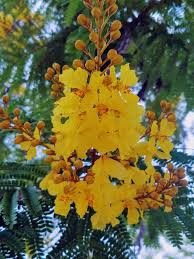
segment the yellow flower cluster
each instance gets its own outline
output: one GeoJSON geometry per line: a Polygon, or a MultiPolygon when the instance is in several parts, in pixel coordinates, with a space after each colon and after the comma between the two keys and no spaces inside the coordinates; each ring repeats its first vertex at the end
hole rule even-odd
{"type": "Polygon", "coordinates": [[[176,119],[170,103],[165,101],[161,102],[161,114],[158,119],[154,112],[148,111],[146,115],[148,125],[143,125],[144,108],[140,105],[138,96],[134,94],[132,88],[138,81],[135,71],[130,68],[129,64],[122,65],[120,71],[117,71],[115,65],[119,65],[123,62],[123,58],[115,49],[110,49],[103,61],[102,56],[109,45],[120,37],[121,22],[117,20],[112,22],[107,33],[103,37],[103,30],[111,17],[118,9],[116,1],[84,0],[84,4],[91,12],[97,28],[93,28],[93,22],[83,14],[78,15],[78,22],[89,31],[89,38],[96,48],[96,57],[91,54],[83,41],[77,40],[74,46],[90,58],[86,61],[80,60],[74,60],[72,68],[54,63],[47,71],[44,78],[52,82],[52,96],[56,98],[52,119],[53,133],[49,140],[45,141],[43,136],[44,122],[39,122],[33,132],[29,122],[23,123],[20,119],[20,111],[16,107],[13,120],[6,110],[9,100],[8,96],[3,97],[5,108],[0,108],[0,129],[17,130],[20,134],[16,136],[15,143],[21,145],[21,149],[27,152],[27,159],[31,159],[36,156],[36,147],[41,145],[45,148],[44,152],[47,156],[45,161],[51,164],[51,172],[40,182],[40,189],[49,191],[50,195],[56,196],[55,203],[55,213],[66,217],[71,207],[75,206],[78,215],[82,217],[90,210],[93,214],[91,218],[93,228],[104,229],[108,223],[114,226],[119,223],[119,217],[123,212],[127,212],[128,224],[136,224],[143,216],[145,211],[151,209],[157,209],[163,206],[166,212],[170,212],[172,208],[172,199],[176,194],[179,187],[183,187],[187,185],[183,168],[175,169],[172,164],[168,164],[166,172],[162,174],[156,171],[153,165],[153,158],[170,159],[170,152],[173,148],[170,138],[176,129],[176,119]],[[144,163],[143,171],[141,164],[144,163]]]}
{"type": "Polygon", "coordinates": [[[6,15],[2,12],[0,12],[0,38],[6,38],[7,34],[12,31],[13,23],[13,19],[12,15],[6,15]]]}

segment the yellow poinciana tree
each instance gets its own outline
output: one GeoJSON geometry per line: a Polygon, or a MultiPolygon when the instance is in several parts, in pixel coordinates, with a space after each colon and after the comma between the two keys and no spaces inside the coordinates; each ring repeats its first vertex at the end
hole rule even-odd
{"type": "Polygon", "coordinates": [[[115,225],[119,223],[118,217],[126,210],[129,224],[137,224],[144,215],[144,211],[151,209],[157,209],[164,206],[164,211],[168,212],[172,210],[172,199],[176,194],[179,187],[187,185],[183,168],[174,169],[172,164],[167,164],[167,172],[163,175],[156,171],[153,165],[153,158],[170,159],[170,152],[173,148],[170,138],[176,129],[176,119],[170,103],[166,101],[161,102],[161,115],[157,118],[154,112],[148,111],[145,115],[144,107],[140,105],[138,96],[133,93],[132,87],[136,85],[138,80],[134,71],[129,64],[122,65],[124,59],[113,49],[106,51],[109,45],[120,37],[121,22],[117,20],[110,23],[110,19],[116,12],[118,8],[115,2],[110,0],[103,1],[84,0],[84,4],[91,12],[92,20],[81,13],[78,17],[78,23],[89,31],[90,44],[94,44],[96,50],[92,54],[84,41],[77,40],[75,44],[76,48],[84,53],[88,59],[84,60],[74,60],[72,69],[66,65],[62,67],[56,63],[48,69],[45,78],[52,81],[52,96],[56,98],[52,119],[52,135],[47,141],[44,137],[43,131],[45,126],[44,122],[39,122],[33,132],[29,122],[23,123],[20,119],[20,111],[17,107],[14,111],[15,116],[13,119],[6,111],[6,107],[9,103],[9,98],[4,95],[3,100],[5,107],[0,109],[0,128],[20,131],[14,142],[20,144],[22,149],[27,152],[27,160],[36,155],[36,146],[43,146],[46,157],[45,161],[51,164],[51,170],[39,185],[42,190],[47,190],[51,195],[56,196],[55,205],[55,213],[66,217],[73,203],[80,217],[84,216],[90,208],[93,212],[91,219],[93,228],[102,229],[108,224],[115,225]],[[140,162],[145,164],[145,170],[141,169],[140,162]],[[148,123],[143,124],[144,113],[148,123]],[[117,65],[121,65],[121,69],[117,71],[117,65]]]}

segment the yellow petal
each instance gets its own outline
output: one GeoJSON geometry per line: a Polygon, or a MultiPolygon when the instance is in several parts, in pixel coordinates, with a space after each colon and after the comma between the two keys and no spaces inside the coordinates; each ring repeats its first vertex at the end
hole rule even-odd
{"type": "Polygon", "coordinates": [[[133,86],[137,84],[138,80],[137,75],[136,77],[135,71],[130,69],[129,64],[128,64],[121,66],[121,82],[126,86],[133,86]]]}

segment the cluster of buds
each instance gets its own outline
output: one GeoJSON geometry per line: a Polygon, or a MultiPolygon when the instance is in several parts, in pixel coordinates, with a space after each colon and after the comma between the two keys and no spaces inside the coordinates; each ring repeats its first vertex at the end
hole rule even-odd
{"type": "Polygon", "coordinates": [[[94,2],[95,1],[87,0],[83,2],[87,8],[90,9],[91,14],[94,19],[94,22],[84,14],[80,14],[77,19],[78,23],[83,27],[88,30],[89,34],[89,39],[95,46],[97,53],[94,55],[90,53],[85,42],[81,40],[77,40],[75,43],[75,47],[89,57],[89,60],[84,63],[82,60],[74,60],[73,65],[75,68],[79,67],[87,69],[90,72],[94,70],[102,70],[102,67],[108,62],[110,63],[106,67],[107,70],[111,65],[117,65],[123,63],[123,57],[118,54],[116,50],[112,49],[108,52],[107,57],[102,61],[102,56],[109,45],[120,38],[121,34],[120,30],[122,26],[121,22],[118,20],[113,21],[109,27],[106,33],[103,32],[111,16],[115,14],[118,8],[115,0],[105,1],[97,1],[96,5],[94,2]]]}
{"type": "Polygon", "coordinates": [[[160,103],[161,108],[165,116],[169,122],[176,122],[176,117],[174,113],[173,111],[172,113],[172,107],[171,103],[164,100],[163,99],[160,103]]]}
{"type": "Polygon", "coordinates": [[[13,27],[14,20],[12,16],[13,15],[6,15],[2,12],[0,12],[0,37],[2,38],[6,38],[7,34],[12,31],[13,27]]]}
{"type": "Polygon", "coordinates": [[[51,81],[52,82],[51,91],[51,96],[55,97],[56,98],[61,97],[63,94],[64,86],[59,80],[59,76],[63,70],[67,68],[67,66],[66,65],[61,68],[60,64],[56,63],[54,63],[51,65],[53,66],[48,68],[46,73],[45,76],[45,80],[51,81]]]}
{"type": "Polygon", "coordinates": [[[171,211],[172,209],[173,204],[172,200],[176,195],[178,192],[178,188],[182,187],[186,187],[188,183],[186,179],[184,179],[186,175],[185,176],[185,171],[182,167],[175,169],[172,163],[168,163],[167,166],[168,171],[163,177],[159,172],[155,172],[154,176],[155,182],[155,186],[151,186],[151,188],[147,185],[143,186],[139,189],[137,199],[140,205],[141,209],[145,210],[148,209],[157,209],[162,206],[164,206],[166,211],[171,211]]]}

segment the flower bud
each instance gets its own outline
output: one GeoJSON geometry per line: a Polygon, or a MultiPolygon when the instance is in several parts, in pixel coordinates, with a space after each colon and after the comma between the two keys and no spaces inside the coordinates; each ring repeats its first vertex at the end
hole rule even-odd
{"type": "Polygon", "coordinates": [[[118,10],[118,6],[115,4],[113,4],[108,10],[108,15],[110,16],[114,15],[117,11],[118,10]]]}
{"type": "Polygon", "coordinates": [[[146,114],[147,118],[150,120],[154,120],[156,116],[156,114],[154,112],[150,111],[149,110],[146,114]]]}
{"type": "Polygon", "coordinates": [[[64,170],[63,174],[62,174],[64,178],[64,180],[69,180],[71,177],[71,172],[68,170],[64,170]]]}
{"type": "Polygon", "coordinates": [[[77,18],[77,20],[78,24],[79,24],[87,29],[89,29],[90,30],[92,26],[92,22],[91,21],[88,17],[83,14],[80,14],[77,18]]]}
{"type": "Polygon", "coordinates": [[[96,7],[94,7],[91,12],[92,16],[97,20],[102,16],[102,13],[100,8],[96,7]]]}
{"type": "Polygon", "coordinates": [[[179,179],[176,175],[173,175],[172,178],[171,178],[174,183],[176,183],[180,180],[179,179]]]}
{"type": "Polygon", "coordinates": [[[117,20],[113,21],[113,23],[111,25],[110,31],[116,31],[121,29],[122,25],[122,23],[118,20],[117,20]]]}
{"type": "Polygon", "coordinates": [[[97,33],[93,31],[89,34],[89,38],[92,42],[97,43],[99,38],[98,33],[97,33]]]}
{"type": "Polygon", "coordinates": [[[14,110],[14,114],[15,116],[19,116],[20,114],[20,109],[19,108],[15,108],[14,110]]]}
{"type": "Polygon", "coordinates": [[[73,67],[76,68],[81,67],[79,68],[84,68],[84,64],[82,60],[78,59],[75,59],[73,62],[73,67]]]}
{"type": "Polygon", "coordinates": [[[49,67],[47,70],[47,73],[52,76],[56,73],[55,72],[53,68],[49,67]]]}
{"type": "Polygon", "coordinates": [[[160,106],[162,110],[165,110],[167,105],[167,102],[164,100],[163,100],[160,102],[160,106]]]}
{"type": "Polygon", "coordinates": [[[86,7],[90,9],[92,8],[92,0],[84,0],[83,2],[86,7]]]}
{"type": "Polygon", "coordinates": [[[23,135],[17,135],[15,138],[14,144],[15,142],[15,144],[19,144],[22,143],[24,140],[25,142],[25,139],[23,135]]]}
{"type": "Polygon", "coordinates": [[[61,89],[59,84],[53,84],[51,87],[52,90],[56,92],[60,91],[60,89],[61,89]]]}
{"type": "Polygon", "coordinates": [[[44,80],[51,81],[53,79],[53,75],[49,74],[50,73],[46,73],[44,77],[46,79],[44,80]]]}
{"type": "Polygon", "coordinates": [[[0,122],[0,129],[8,129],[10,125],[10,121],[9,120],[5,120],[5,121],[0,122]]]}
{"type": "Polygon", "coordinates": [[[62,68],[62,72],[63,71],[70,68],[69,67],[68,65],[64,65],[62,68]]]}
{"type": "Polygon", "coordinates": [[[168,163],[167,166],[167,170],[168,168],[169,172],[172,172],[174,168],[173,164],[172,163],[168,163]]]}
{"type": "Polygon", "coordinates": [[[20,119],[17,117],[16,116],[13,120],[13,123],[16,125],[20,125],[21,123],[20,119]]]}
{"type": "Polygon", "coordinates": [[[123,63],[123,57],[120,55],[116,55],[111,61],[112,64],[114,65],[118,65],[122,63],[123,63]]]}
{"type": "Polygon", "coordinates": [[[56,136],[52,135],[54,136],[49,137],[51,138],[49,139],[52,144],[55,144],[57,139],[56,140],[56,136]]]}
{"type": "Polygon", "coordinates": [[[50,149],[46,150],[43,152],[47,155],[55,155],[55,151],[50,149]]]}
{"type": "Polygon", "coordinates": [[[5,95],[4,95],[2,99],[4,103],[4,104],[8,104],[9,102],[9,96],[5,95]]]}
{"type": "Polygon", "coordinates": [[[87,183],[88,184],[92,184],[94,181],[94,177],[89,175],[88,174],[85,178],[85,180],[87,183]]]}
{"type": "Polygon", "coordinates": [[[111,60],[116,56],[118,55],[117,51],[115,49],[111,49],[108,51],[107,58],[111,60]]]}
{"type": "Polygon", "coordinates": [[[106,1],[109,6],[115,4],[116,2],[116,0],[106,0],[106,1]]]}
{"type": "Polygon", "coordinates": [[[167,102],[166,105],[166,112],[170,111],[172,108],[172,107],[171,103],[167,102]]]}
{"type": "Polygon", "coordinates": [[[37,125],[37,127],[39,130],[43,130],[41,129],[45,128],[45,123],[43,121],[39,121],[37,125]]]}
{"type": "Polygon", "coordinates": [[[31,124],[29,122],[25,122],[24,124],[24,128],[28,130],[31,128],[31,124]]]}
{"type": "Polygon", "coordinates": [[[44,162],[48,163],[52,163],[53,161],[53,157],[49,156],[50,157],[46,157],[44,160],[44,162]]]}
{"type": "Polygon", "coordinates": [[[111,40],[115,40],[114,41],[120,38],[121,36],[121,32],[118,30],[111,32],[110,36],[111,40]]]}
{"type": "Polygon", "coordinates": [[[75,43],[75,48],[79,50],[84,51],[86,48],[86,44],[81,40],[77,40],[75,43]]]}
{"type": "Polygon", "coordinates": [[[155,172],[154,174],[154,178],[156,182],[159,182],[161,178],[161,174],[159,172],[155,172]]]}
{"type": "Polygon", "coordinates": [[[164,199],[164,205],[168,207],[172,207],[173,204],[171,200],[167,199],[164,199]]]}
{"type": "Polygon", "coordinates": [[[61,68],[60,64],[56,63],[53,63],[52,66],[55,71],[60,73],[61,68]]]}
{"type": "Polygon", "coordinates": [[[85,64],[86,69],[88,69],[90,71],[94,70],[96,65],[94,61],[92,60],[87,60],[85,64]]]}
{"type": "Polygon", "coordinates": [[[170,113],[167,118],[168,121],[171,122],[176,122],[176,117],[174,113],[170,113]]]}
{"type": "Polygon", "coordinates": [[[178,168],[177,171],[177,175],[179,178],[180,179],[181,179],[185,177],[185,169],[183,168],[178,168]]]}

